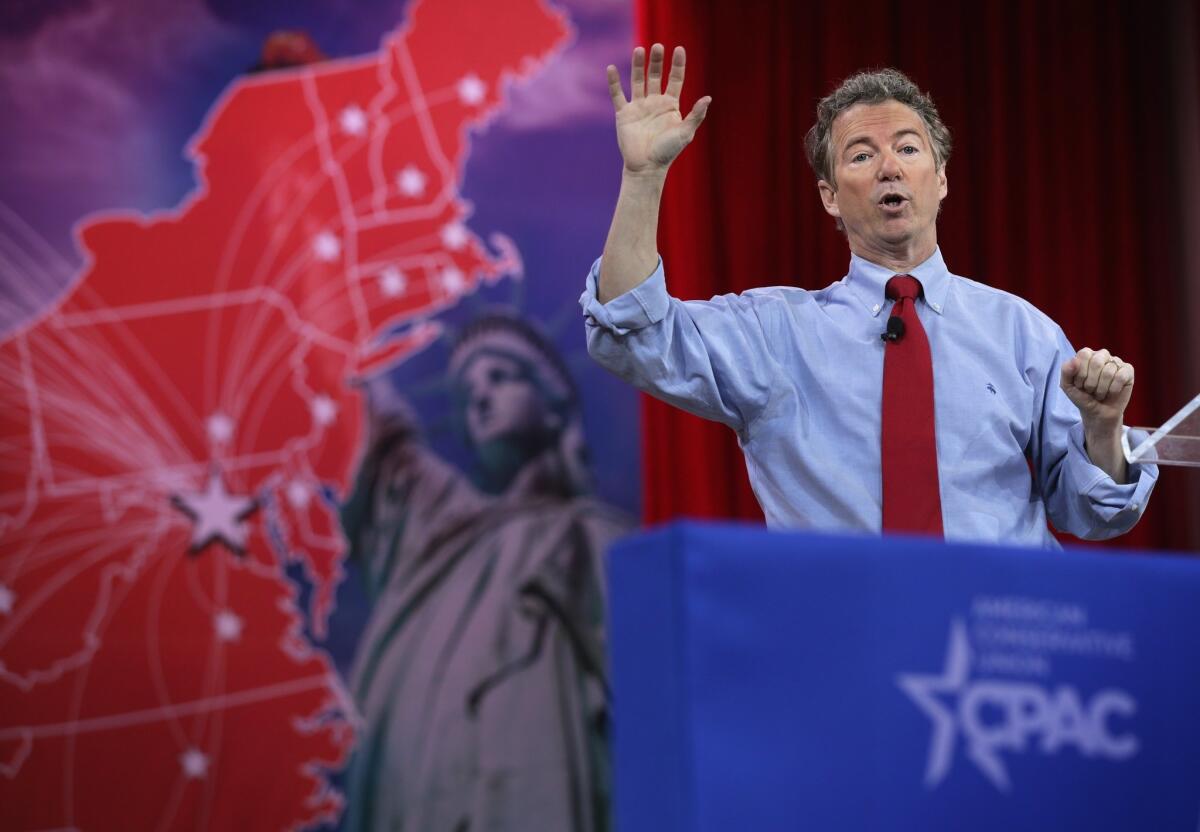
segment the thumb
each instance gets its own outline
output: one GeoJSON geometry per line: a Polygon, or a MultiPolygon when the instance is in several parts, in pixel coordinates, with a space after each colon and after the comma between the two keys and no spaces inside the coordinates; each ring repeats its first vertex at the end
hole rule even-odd
{"type": "Polygon", "coordinates": [[[688,128],[690,134],[694,134],[704,119],[712,100],[710,96],[705,96],[696,101],[684,121],[688,128]]]}

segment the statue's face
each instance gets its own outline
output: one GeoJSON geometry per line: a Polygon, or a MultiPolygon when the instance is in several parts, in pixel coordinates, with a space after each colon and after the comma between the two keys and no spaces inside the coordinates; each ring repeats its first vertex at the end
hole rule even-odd
{"type": "Polygon", "coordinates": [[[466,428],[472,443],[477,446],[490,441],[508,436],[532,434],[544,430],[547,421],[548,411],[542,395],[525,376],[517,362],[501,355],[481,353],[469,359],[460,377],[466,398],[466,428]]]}

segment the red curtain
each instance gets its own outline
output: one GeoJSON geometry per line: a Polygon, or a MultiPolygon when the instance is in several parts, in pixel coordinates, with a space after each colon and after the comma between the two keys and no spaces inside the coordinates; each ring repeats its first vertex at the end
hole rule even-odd
{"type": "MultiPolygon", "coordinates": [[[[1196,326],[1199,310],[1187,309],[1180,199],[1196,199],[1200,183],[1178,182],[1179,152],[1174,121],[1175,83],[1170,51],[1171,7],[1153,3],[1022,0],[990,0],[957,6],[936,0],[866,0],[853,6],[764,0],[736,4],[711,0],[640,0],[637,19],[639,43],[683,44],[689,49],[684,110],[701,94],[713,95],[712,108],[695,141],[675,164],[668,179],[658,240],[673,295],[689,299],[779,283],[817,289],[844,275],[850,255],[844,238],[823,211],[801,139],[814,120],[816,101],[850,73],[865,67],[897,66],[932,95],[956,139],[948,170],[949,192],[939,224],[939,242],[951,270],[1025,297],[1060,323],[1075,346],[1107,347],[1137,366],[1138,380],[1126,423],[1144,425],[1164,420],[1194,394],[1183,384],[1187,326],[1196,326]]],[[[681,515],[761,519],[733,434],[649,399],[644,404],[645,520],[653,523],[681,515]]],[[[1164,469],[1149,511],[1122,546],[1200,549],[1193,524],[1182,520],[1200,501],[1200,470],[1164,469]]]]}

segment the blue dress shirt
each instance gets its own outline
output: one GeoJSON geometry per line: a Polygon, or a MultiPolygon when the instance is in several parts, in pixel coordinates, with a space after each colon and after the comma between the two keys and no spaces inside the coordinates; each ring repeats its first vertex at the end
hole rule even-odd
{"type": "MultiPolygon", "coordinates": [[[[600,364],[656,398],[733,428],[745,453],[751,484],[770,527],[879,533],[881,529],[881,395],[884,343],[880,338],[890,306],[883,289],[893,272],[852,255],[848,275],[819,292],[776,286],[686,303],[668,296],[662,262],[643,284],[603,305],[595,295],[600,261],[592,266],[582,298],[589,352],[600,364]]],[[[1129,483],[1120,485],[1090,461],[1084,449],[1081,415],[1059,387],[1060,366],[1076,354],[1059,326],[1029,303],[1013,295],[948,272],[939,250],[911,272],[924,289],[916,310],[929,338],[933,361],[938,468],[946,539],[1058,546],[1046,524],[1089,540],[1113,537],[1131,529],[1143,511],[1159,472],[1154,464],[1129,465],[1129,483]]]]}

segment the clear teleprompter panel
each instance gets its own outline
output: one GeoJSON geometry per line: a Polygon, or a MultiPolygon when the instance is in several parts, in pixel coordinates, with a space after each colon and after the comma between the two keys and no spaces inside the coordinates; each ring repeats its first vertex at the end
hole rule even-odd
{"type": "Polygon", "coordinates": [[[1126,434],[1125,451],[1129,463],[1152,462],[1162,465],[1171,465],[1200,467],[1200,395],[1197,395],[1159,428],[1137,428],[1151,434],[1134,448],[1129,448],[1126,434]]]}

